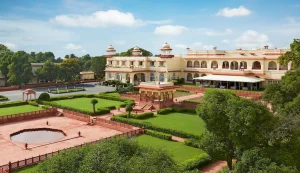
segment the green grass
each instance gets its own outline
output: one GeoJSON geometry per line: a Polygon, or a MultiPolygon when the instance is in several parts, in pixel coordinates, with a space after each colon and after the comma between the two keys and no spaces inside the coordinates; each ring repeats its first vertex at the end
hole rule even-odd
{"type": "Polygon", "coordinates": [[[29,105],[23,105],[21,106],[14,106],[10,107],[0,108],[0,116],[3,116],[13,114],[17,114],[21,113],[30,112],[34,111],[43,110],[43,108],[35,106],[29,105]]]}
{"type": "Polygon", "coordinates": [[[167,150],[169,152],[170,152],[176,162],[181,163],[198,155],[204,153],[204,151],[199,149],[187,146],[180,142],[170,141],[165,140],[146,135],[141,135],[137,137],[136,138],[139,144],[146,146],[149,146],[157,148],[160,147],[167,150]]]}
{"type": "Polygon", "coordinates": [[[16,173],[32,173],[37,172],[37,167],[38,169],[37,165],[33,165],[31,166],[26,167],[19,169],[14,170],[11,172],[16,173]]]}
{"type": "Polygon", "coordinates": [[[175,91],[174,94],[174,98],[185,96],[195,94],[195,92],[185,92],[179,91],[175,91]]]}
{"type": "Polygon", "coordinates": [[[109,96],[120,97],[120,94],[118,93],[107,93],[104,95],[109,96]]]}
{"type": "Polygon", "coordinates": [[[149,122],[152,124],[163,128],[167,128],[177,130],[197,135],[201,135],[205,130],[205,122],[198,116],[194,114],[182,113],[172,113],[165,115],[161,115],[157,114],[154,118],[151,118],[143,120],[138,120],[141,121],[149,122]]]}
{"type": "Polygon", "coordinates": [[[96,109],[98,108],[102,108],[110,106],[119,106],[124,103],[123,102],[111,100],[104,99],[98,98],[76,98],[72,99],[68,99],[64,100],[52,101],[50,102],[56,103],[61,105],[79,109],[84,110],[90,111],[94,110],[92,108],[91,100],[94,99],[98,100],[98,102],[96,105],[96,109]]]}

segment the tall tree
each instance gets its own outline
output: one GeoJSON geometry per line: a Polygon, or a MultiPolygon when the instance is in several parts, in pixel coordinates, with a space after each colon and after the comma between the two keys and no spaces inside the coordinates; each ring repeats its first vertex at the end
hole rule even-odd
{"type": "Polygon", "coordinates": [[[64,60],[60,57],[57,58],[53,61],[56,63],[60,63],[64,60]]]}
{"type": "Polygon", "coordinates": [[[7,81],[11,84],[16,85],[26,84],[30,82],[33,75],[32,71],[32,67],[30,63],[29,62],[30,55],[23,51],[19,51],[15,53],[14,54],[11,59],[11,63],[8,67],[9,70],[8,75],[9,80],[7,81]]]}
{"type": "Polygon", "coordinates": [[[48,81],[55,81],[58,77],[58,65],[54,64],[52,61],[48,60],[41,68],[37,69],[36,74],[39,78],[40,79],[44,79],[48,81]]]}
{"type": "Polygon", "coordinates": [[[11,51],[5,46],[0,44],[0,71],[4,77],[5,79],[5,85],[7,85],[8,75],[9,71],[8,67],[10,63],[11,65],[11,60],[14,53],[11,51]]]}
{"type": "Polygon", "coordinates": [[[60,78],[68,82],[71,81],[75,81],[73,80],[79,79],[80,67],[78,61],[78,59],[72,58],[68,58],[70,59],[66,59],[61,63],[60,68],[60,78]]]}
{"type": "MultiPolygon", "coordinates": [[[[117,53],[116,55],[119,56],[132,56],[132,52],[134,48],[135,47],[131,48],[124,52],[117,53]]],[[[142,48],[139,48],[142,54],[142,56],[153,56],[153,54],[149,51],[142,48]]]]}
{"type": "Polygon", "coordinates": [[[96,78],[100,79],[104,77],[105,76],[105,72],[104,69],[105,71],[106,60],[105,56],[95,56],[97,57],[93,57],[91,60],[91,69],[94,73],[95,71],[96,78]]]}
{"type": "Polygon", "coordinates": [[[300,68],[300,39],[294,39],[293,43],[290,44],[290,51],[288,51],[283,55],[282,55],[278,58],[278,62],[281,64],[287,65],[290,62],[292,62],[293,68],[300,68]]]}

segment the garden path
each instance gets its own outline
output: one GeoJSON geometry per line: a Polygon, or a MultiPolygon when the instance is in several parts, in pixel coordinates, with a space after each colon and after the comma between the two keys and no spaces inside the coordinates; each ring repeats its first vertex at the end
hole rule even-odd
{"type": "Polygon", "coordinates": [[[194,94],[180,97],[174,99],[174,102],[179,102],[185,100],[187,100],[198,97],[205,95],[202,93],[196,93],[198,94],[194,94]]]}

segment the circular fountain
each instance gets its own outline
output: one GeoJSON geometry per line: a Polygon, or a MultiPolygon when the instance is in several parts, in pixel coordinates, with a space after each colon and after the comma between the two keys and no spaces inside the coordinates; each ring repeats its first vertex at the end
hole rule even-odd
{"type": "Polygon", "coordinates": [[[36,128],[32,129],[24,129],[20,131],[13,133],[10,136],[12,141],[17,142],[19,142],[31,144],[45,143],[54,142],[59,140],[65,137],[66,135],[62,130],[47,128],[36,128]]]}

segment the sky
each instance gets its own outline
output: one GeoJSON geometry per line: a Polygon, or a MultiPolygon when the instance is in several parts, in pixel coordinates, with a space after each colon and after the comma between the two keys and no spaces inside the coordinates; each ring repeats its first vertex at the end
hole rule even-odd
{"type": "Polygon", "coordinates": [[[1,0],[0,7],[0,43],[15,51],[23,50],[27,52],[43,52],[50,51],[54,53],[56,58],[63,57],[67,54],[73,53],[78,56],[89,54],[93,56],[104,55],[108,46],[113,45],[117,52],[125,51],[130,48],[136,46],[149,50],[154,54],[160,54],[159,48],[167,41],[173,49],[173,54],[185,54],[187,46],[193,50],[210,50],[214,45],[220,50],[232,50],[237,48],[254,49],[267,45],[271,48],[288,48],[294,38],[300,38],[300,0],[211,0],[207,1],[201,0],[92,0],[1,0]]]}

